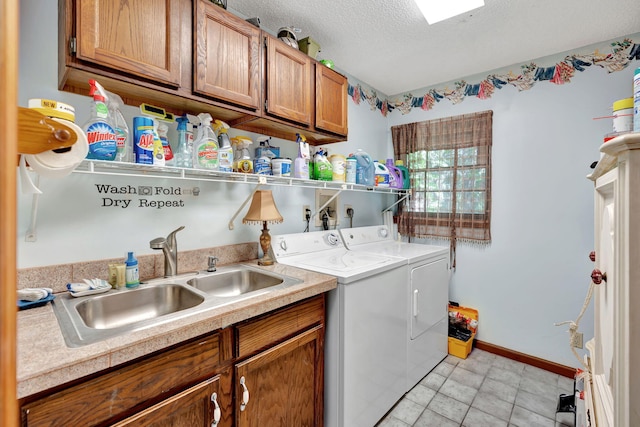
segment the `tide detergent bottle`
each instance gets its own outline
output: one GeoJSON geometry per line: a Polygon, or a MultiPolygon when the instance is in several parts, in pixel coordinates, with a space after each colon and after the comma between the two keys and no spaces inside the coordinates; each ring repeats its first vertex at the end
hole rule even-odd
{"type": "Polygon", "coordinates": [[[109,117],[109,113],[104,94],[100,93],[99,85],[94,79],[89,80],[90,90],[90,94],[93,98],[93,104],[90,119],[84,124],[83,129],[87,135],[88,149],[87,159],[105,160],[112,161],[116,158],[117,150],[117,140],[115,128],[109,117]]]}

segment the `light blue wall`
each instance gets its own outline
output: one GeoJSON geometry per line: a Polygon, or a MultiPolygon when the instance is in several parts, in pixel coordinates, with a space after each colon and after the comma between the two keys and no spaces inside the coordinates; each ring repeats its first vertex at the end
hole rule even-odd
{"type": "MultiPolygon", "coordinates": [[[[479,339],[556,362],[576,366],[569,349],[566,327],[554,327],[553,322],[575,319],[582,305],[592,266],[587,256],[593,245],[593,186],[586,178],[589,164],[597,158],[602,135],[611,129],[609,120],[592,121],[593,117],[608,115],[612,101],[631,95],[632,68],[611,75],[600,69],[577,74],[571,83],[561,86],[541,82],[530,91],[519,92],[511,86],[496,92],[491,100],[468,99],[456,106],[444,100],[431,111],[414,110],[405,116],[395,111],[386,118],[363,102],[359,105],[349,102],[349,141],[328,146],[330,152],[346,154],[362,147],[375,158],[385,159],[392,153],[389,128],[393,125],[490,109],[494,111],[492,244],[486,248],[458,245],[458,266],[451,283],[450,298],[480,310],[479,339]]],[[[251,190],[251,186],[204,182],[188,182],[138,178],[90,176],[75,173],[60,179],[43,179],[37,221],[37,241],[29,244],[23,240],[30,221],[31,196],[18,194],[18,268],[123,256],[131,249],[140,254],[151,253],[148,242],[182,224],[188,227],[177,236],[182,250],[258,240],[259,227],[236,223],[233,232],[226,225],[251,190]],[[101,196],[95,188],[97,183],[191,187],[200,186],[201,196],[185,198],[186,209],[101,208],[101,196]]],[[[21,1],[19,105],[26,106],[28,98],[49,98],[75,105],[79,124],[88,118],[90,98],[57,91],[57,2],[21,1]]],[[[301,217],[302,204],[313,204],[314,190],[274,186],[274,198],[286,221],[271,227],[271,234],[300,232],[305,227],[301,217]]],[[[380,211],[393,201],[392,197],[362,193],[342,193],[340,204],[349,203],[355,208],[354,227],[381,223],[380,211]]],[[[593,316],[590,310],[581,323],[586,339],[593,335],[593,316]]],[[[297,149],[291,141],[273,141],[292,157],[297,149]]],[[[130,118],[137,111],[128,106],[124,114],[130,118]]],[[[552,65],[557,58],[547,58],[539,64],[552,65]]]]}
{"type": "MultiPolygon", "coordinates": [[[[446,100],[439,102],[430,112],[414,108],[407,116],[395,111],[389,115],[389,126],[493,109],[492,243],[487,248],[458,244],[457,268],[452,277],[450,299],[479,310],[480,320],[478,339],[545,359],[572,366],[578,366],[568,346],[567,326],[555,327],[554,322],[576,319],[581,309],[590,281],[590,273],[593,267],[587,256],[593,248],[593,183],[586,179],[591,162],[598,160],[603,135],[612,131],[612,119],[596,120],[592,118],[610,115],[613,101],[631,96],[634,64],[621,71],[610,74],[598,66],[576,73],[569,84],[559,85],[540,81],[532,89],[520,92],[510,85],[495,92],[491,99],[483,100],[469,96],[457,106],[446,100]]],[[[580,326],[586,341],[593,336],[593,301],[580,326]]],[[[540,66],[550,66],[563,59],[563,55],[533,61],[540,66]]],[[[464,79],[470,83],[482,81],[480,76],[464,79]]],[[[427,89],[411,91],[416,96],[424,94],[427,89]]],[[[608,44],[600,47],[601,52],[608,52],[608,44]]],[[[586,48],[585,53],[593,52],[595,48],[586,48]]],[[[520,66],[513,66],[512,70],[517,73],[520,66]]]]}

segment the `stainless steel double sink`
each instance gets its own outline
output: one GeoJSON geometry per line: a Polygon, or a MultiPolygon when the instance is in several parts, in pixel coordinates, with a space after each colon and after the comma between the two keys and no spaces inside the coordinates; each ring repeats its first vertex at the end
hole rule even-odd
{"type": "Polygon", "coordinates": [[[83,297],[74,297],[68,294],[61,295],[53,301],[53,309],[61,328],[66,344],[70,347],[78,347],[168,322],[258,296],[279,289],[303,282],[298,279],[260,269],[250,265],[240,264],[226,267],[219,267],[216,272],[201,271],[162,279],[154,279],[134,289],[111,290],[106,293],[83,297]]]}

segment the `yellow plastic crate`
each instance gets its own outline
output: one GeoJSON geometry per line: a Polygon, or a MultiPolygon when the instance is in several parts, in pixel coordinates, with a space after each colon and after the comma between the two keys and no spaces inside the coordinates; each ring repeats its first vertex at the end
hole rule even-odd
{"type": "Polygon", "coordinates": [[[475,326],[469,326],[469,328],[472,332],[471,338],[466,342],[452,337],[448,337],[448,353],[459,358],[466,359],[471,351],[476,334],[477,329],[478,311],[474,309],[460,306],[449,305],[449,314],[455,313],[456,317],[462,316],[467,319],[475,320],[475,326]]]}

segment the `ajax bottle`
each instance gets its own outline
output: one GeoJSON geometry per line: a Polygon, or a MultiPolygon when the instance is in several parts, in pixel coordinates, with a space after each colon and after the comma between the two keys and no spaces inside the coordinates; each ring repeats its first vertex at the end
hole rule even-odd
{"type": "Polygon", "coordinates": [[[104,94],[100,94],[98,88],[98,83],[94,80],[88,80],[91,87],[90,93],[93,97],[93,105],[90,118],[83,127],[83,129],[87,135],[87,140],[89,147],[87,159],[106,160],[112,161],[116,158],[117,148],[116,134],[115,129],[109,117],[109,112],[105,100],[104,94]]]}
{"type": "Polygon", "coordinates": [[[200,113],[198,117],[201,123],[198,136],[194,142],[194,153],[193,162],[194,168],[212,170],[219,170],[218,148],[217,139],[211,127],[211,122],[213,119],[209,113],[200,113]]]}

